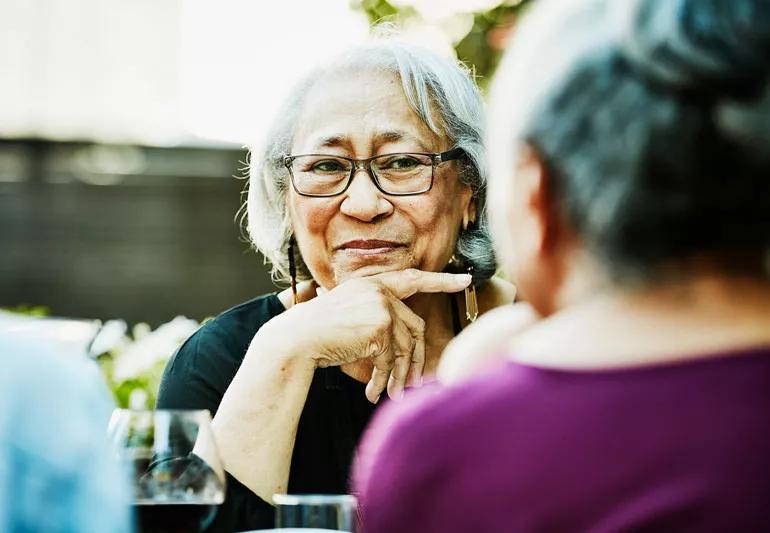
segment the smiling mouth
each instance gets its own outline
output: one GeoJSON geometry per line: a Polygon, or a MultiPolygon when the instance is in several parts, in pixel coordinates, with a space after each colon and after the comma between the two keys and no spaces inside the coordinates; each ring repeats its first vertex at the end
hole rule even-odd
{"type": "Polygon", "coordinates": [[[405,244],[390,241],[371,239],[359,239],[346,242],[336,248],[338,250],[359,255],[376,255],[391,252],[399,248],[403,248],[405,244]]]}

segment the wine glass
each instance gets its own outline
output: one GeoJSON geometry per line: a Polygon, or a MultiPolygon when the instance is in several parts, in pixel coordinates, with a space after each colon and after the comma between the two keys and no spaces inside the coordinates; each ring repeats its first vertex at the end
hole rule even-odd
{"type": "Polygon", "coordinates": [[[356,532],[356,517],[357,501],[355,497],[351,495],[297,494],[275,494],[272,499],[276,505],[276,528],[315,528],[326,531],[333,530],[351,532],[356,532]]]}
{"type": "Polygon", "coordinates": [[[133,502],[138,531],[142,533],[171,532],[201,532],[214,518],[218,507],[225,499],[225,478],[210,428],[210,413],[206,410],[139,410],[115,409],[110,421],[108,433],[121,460],[132,474],[134,491],[133,502]]]}

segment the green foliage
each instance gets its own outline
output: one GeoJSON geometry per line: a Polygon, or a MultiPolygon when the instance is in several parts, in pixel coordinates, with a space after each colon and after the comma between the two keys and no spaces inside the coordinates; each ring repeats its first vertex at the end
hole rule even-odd
{"type": "Polygon", "coordinates": [[[502,55],[506,41],[522,8],[529,3],[525,0],[514,5],[502,4],[488,11],[475,13],[473,26],[470,31],[455,47],[458,58],[468,65],[474,67],[477,78],[477,82],[482,89],[486,89],[502,55]]]}
{"type": "Polygon", "coordinates": [[[50,315],[50,309],[44,306],[36,305],[19,305],[12,307],[6,307],[0,308],[1,310],[20,315],[36,317],[44,317],[50,315]]]}
{"type": "Polygon", "coordinates": [[[143,370],[141,374],[124,380],[115,379],[113,371],[114,362],[113,358],[108,353],[99,357],[98,361],[110,389],[115,399],[117,406],[123,408],[127,408],[131,406],[130,398],[134,391],[139,390],[143,392],[144,402],[146,407],[154,406],[156,402],[160,383],[167,362],[166,358],[153,364],[150,368],[143,370]]]}
{"type": "Polygon", "coordinates": [[[371,25],[375,25],[384,21],[392,21],[397,22],[399,16],[409,15],[413,14],[404,9],[400,10],[392,5],[386,0],[354,0],[350,5],[355,9],[363,11],[367,16],[371,25]]]}
{"type": "MultiPolygon", "coordinates": [[[[482,89],[486,89],[498,63],[507,39],[517,18],[523,9],[530,4],[533,0],[507,0],[488,10],[473,13],[473,24],[469,32],[453,46],[459,59],[473,69],[477,77],[477,81],[482,89]]],[[[390,22],[398,26],[408,22],[421,21],[421,16],[412,6],[396,7],[386,0],[353,0],[352,7],[365,13],[372,25],[384,22],[390,22]]]]}
{"type": "Polygon", "coordinates": [[[179,347],[200,325],[197,321],[183,317],[177,317],[153,330],[146,324],[141,323],[134,326],[129,334],[126,330],[125,323],[113,320],[112,324],[119,326],[110,328],[108,322],[103,329],[107,332],[101,338],[100,348],[104,348],[106,352],[99,355],[97,360],[118,406],[134,408],[153,408],[156,403],[160,383],[167,361],[179,347]]]}

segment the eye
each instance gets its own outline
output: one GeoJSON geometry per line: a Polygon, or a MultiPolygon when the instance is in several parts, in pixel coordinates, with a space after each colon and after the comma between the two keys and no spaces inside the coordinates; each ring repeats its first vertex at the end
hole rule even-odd
{"type": "Polygon", "coordinates": [[[409,170],[413,170],[422,164],[420,160],[412,156],[404,155],[400,155],[389,158],[379,164],[380,168],[387,170],[400,170],[404,171],[409,170]]]}
{"type": "Polygon", "coordinates": [[[313,163],[308,170],[313,172],[322,174],[326,173],[330,173],[347,172],[347,167],[343,162],[339,160],[329,159],[325,159],[313,163]]]}

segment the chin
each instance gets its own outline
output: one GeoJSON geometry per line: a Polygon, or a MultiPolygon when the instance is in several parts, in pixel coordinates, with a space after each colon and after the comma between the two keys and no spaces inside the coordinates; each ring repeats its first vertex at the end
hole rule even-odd
{"type": "Polygon", "coordinates": [[[351,279],[366,277],[386,272],[390,272],[404,270],[412,267],[412,265],[404,264],[369,264],[353,269],[341,269],[336,271],[335,276],[338,284],[351,279]]]}

